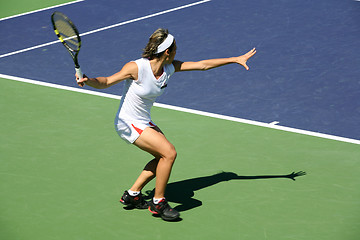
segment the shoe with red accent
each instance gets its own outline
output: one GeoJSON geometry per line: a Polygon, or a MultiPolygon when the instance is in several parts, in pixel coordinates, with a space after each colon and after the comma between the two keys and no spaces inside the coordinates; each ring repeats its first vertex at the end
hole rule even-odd
{"type": "Polygon", "coordinates": [[[128,192],[129,191],[125,191],[123,195],[120,200],[120,204],[121,203],[127,206],[127,207],[131,207],[139,209],[145,209],[149,207],[148,202],[146,202],[141,193],[139,195],[135,196],[131,196],[128,192]]]}
{"type": "Polygon", "coordinates": [[[158,204],[154,204],[152,200],[148,202],[149,206],[149,211],[154,214],[160,215],[160,217],[164,220],[169,221],[173,221],[179,219],[180,215],[180,213],[174,209],[170,207],[170,206],[165,198],[163,198],[158,204]]]}

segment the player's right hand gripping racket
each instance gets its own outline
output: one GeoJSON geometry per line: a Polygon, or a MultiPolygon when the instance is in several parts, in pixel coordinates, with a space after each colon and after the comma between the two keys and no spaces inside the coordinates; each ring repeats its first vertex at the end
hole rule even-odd
{"type": "Polygon", "coordinates": [[[55,33],[59,39],[63,44],[66,48],[70,54],[73,60],[75,65],[75,69],[79,79],[83,78],[83,75],[78,62],[78,56],[80,49],[81,45],[81,41],[78,30],[71,20],[64,14],[56,11],[52,14],[51,19],[55,33]]]}

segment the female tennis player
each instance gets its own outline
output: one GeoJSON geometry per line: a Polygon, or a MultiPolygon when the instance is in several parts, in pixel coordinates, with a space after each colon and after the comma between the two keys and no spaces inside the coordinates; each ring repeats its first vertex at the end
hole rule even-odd
{"type": "Polygon", "coordinates": [[[151,35],[140,59],[126,63],[120,71],[109,77],[102,77],[90,78],[85,75],[81,80],[76,76],[79,86],[87,85],[99,89],[106,88],[125,80],[125,85],[119,108],[115,120],[115,127],[118,134],[122,139],[153,155],[154,159],[147,163],[140,175],[130,189],[124,192],[120,202],[127,206],[142,209],[148,208],[152,213],[161,215],[162,219],[170,221],[178,219],[180,215],[176,210],[170,207],[165,198],[165,191],[177,153],[174,146],[167,139],[161,130],[151,119],[150,110],[157,97],[161,95],[166,87],[169,79],[174,72],[198,70],[207,70],[228,64],[235,63],[242,65],[248,71],[247,61],[256,53],[255,48],[243,55],[237,57],[213,59],[194,62],[185,62],[174,60],[177,48],[175,39],[167,30],[159,28],[151,35]],[[147,183],[156,177],[155,190],[153,201],[146,202],[142,196],[141,191],[147,183]]]}

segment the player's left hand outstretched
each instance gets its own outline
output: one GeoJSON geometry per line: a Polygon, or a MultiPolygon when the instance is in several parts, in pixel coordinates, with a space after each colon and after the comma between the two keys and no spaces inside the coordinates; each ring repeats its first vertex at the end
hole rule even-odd
{"type": "Polygon", "coordinates": [[[254,48],[245,54],[238,57],[237,58],[236,62],[241,65],[247,70],[249,70],[249,68],[246,63],[247,63],[248,60],[254,55],[255,55],[256,51],[256,49],[254,48]]]}

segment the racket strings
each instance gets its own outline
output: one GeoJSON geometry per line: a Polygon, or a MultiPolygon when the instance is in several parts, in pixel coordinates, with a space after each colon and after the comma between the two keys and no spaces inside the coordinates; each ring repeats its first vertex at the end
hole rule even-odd
{"type": "Polygon", "coordinates": [[[80,46],[80,42],[79,41],[78,36],[72,25],[65,19],[61,16],[56,17],[55,15],[54,17],[54,21],[56,29],[56,34],[59,36],[60,40],[65,42],[71,50],[76,51],[78,50],[80,46]]]}

